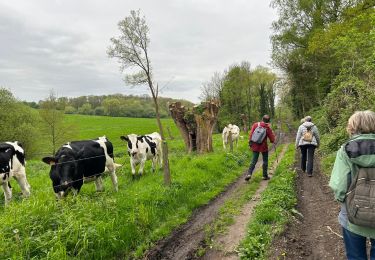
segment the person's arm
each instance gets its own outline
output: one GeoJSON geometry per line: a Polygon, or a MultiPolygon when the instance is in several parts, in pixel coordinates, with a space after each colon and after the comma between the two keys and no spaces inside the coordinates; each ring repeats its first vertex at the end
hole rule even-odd
{"type": "Polygon", "coordinates": [[[314,124],[313,133],[314,131],[314,135],[316,139],[317,143],[317,147],[321,146],[320,145],[320,137],[318,129],[314,124]]]}
{"type": "Polygon", "coordinates": [[[275,142],[275,136],[271,128],[269,126],[266,128],[266,132],[268,139],[269,137],[270,142],[273,143],[275,142]]]}
{"type": "Polygon", "coordinates": [[[302,125],[300,125],[298,129],[296,137],[295,146],[297,148],[299,144],[299,142],[302,136],[302,125]]]}
{"type": "Polygon", "coordinates": [[[348,180],[350,177],[350,173],[351,169],[350,167],[349,160],[345,152],[343,147],[341,147],[339,151],[337,153],[336,158],[329,183],[329,185],[333,191],[334,193],[335,199],[341,202],[344,202],[348,186],[348,180]]]}

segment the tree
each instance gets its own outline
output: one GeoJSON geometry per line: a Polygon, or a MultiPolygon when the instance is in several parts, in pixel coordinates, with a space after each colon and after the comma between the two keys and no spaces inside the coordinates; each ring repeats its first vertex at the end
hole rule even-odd
{"type": "Polygon", "coordinates": [[[51,153],[54,154],[59,146],[68,141],[75,136],[75,127],[71,125],[64,124],[64,110],[58,110],[59,104],[58,100],[56,96],[53,91],[51,91],[49,97],[45,99],[45,100],[41,102],[41,108],[39,111],[40,116],[44,125],[44,130],[49,141],[48,144],[50,145],[51,153]]]}
{"type": "Polygon", "coordinates": [[[212,141],[212,137],[213,129],[217,121],[218,117],[219,107],[218,100],[213,100],[209,101],[204,101],[200,104],[193,107],[193,109],[188,109],[179,102],[170,103],[169,107],[171,115],[179,130],[183,138],[187,152],[190,153],[193,151],[197,151],[199,153],[205,153],[213,151],[212,141]]]}
{"type": "Polygon", "coordinates": [[[38,114],[35,110],[24,104],[18,101],[9,90],[4,88],[0,87],[0,142],[11,141],[17,141],[21,142],[25,150],[28,157],[33,156],[37,150],[37,147],[39,147],[40,133],[39,129],[40,123],[40,118],[38,114]]]}
{"type": "Polygon", "coordinates": [[[149,56],[149,45],[150,41],[149,36],[149,29],[146,23],[145,17],[141,17],[140,10],[136,11],[132,10],[129,16],[119,22],[118,27],[121,33],[119,37],[110,39],[112,44],[109,47],[107,52],[110,58],[117,58],[121,64],[121,70],[124,71],[128,68],[134,68],[139,70],[132,74],[128,73],[125,79],[126,82],[134,86],[147,84],[151,93],[155,107],[156,118],[163,144],[163,159],[164,181],[165,185],[170,185],[171,180],[170,175],[168,152],[168,148],[160,118],[159,110],[158,97],[159,91],[158,84],[155,85],[153,79],[152,69],[149,56]]]}

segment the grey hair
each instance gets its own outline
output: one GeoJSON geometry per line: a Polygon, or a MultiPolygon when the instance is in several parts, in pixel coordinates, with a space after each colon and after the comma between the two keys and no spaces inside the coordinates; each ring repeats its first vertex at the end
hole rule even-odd
{"type": "Polygon", "coordinates": [[[375,133],[375,114],[374,112],[370,110],[365,110],[367,111],[357,111],[349,118],[348,123],[346,130],[350,136],[357,134],[362,134],[375,133]]]}
{"type": "Polygon", "coordinates": [[[311,122],[312,120],[311,116],[307,116],[304,118],[306,122],[311,122]]]}

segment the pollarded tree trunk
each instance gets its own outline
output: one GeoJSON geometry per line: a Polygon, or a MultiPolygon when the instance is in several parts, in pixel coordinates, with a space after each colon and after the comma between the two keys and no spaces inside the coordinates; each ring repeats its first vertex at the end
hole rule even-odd
{"type": "Polygon", "coordinates": [[[195,106],[193,110],[194,116],[197,126],[197,149],[198,153],[205,153],[213,151],[212,140],[212,135],[214,126],[217,121],[218,112],[219,110],[219,106],[217,101],[208,101],[206,102],[202,102],[199,106],[195,106]]]}
{"type": "Polygon", "coordinates": [[[187,123],[185,119],[186,110],[184,106],[181,105],[181,102],[174,102],[169,105],[169,109],[172,117],[182,136],[185,144],[186,150],[190,153],[192,149],[191,140],[189,134],[189,130],[187,126],[187,123]]]}

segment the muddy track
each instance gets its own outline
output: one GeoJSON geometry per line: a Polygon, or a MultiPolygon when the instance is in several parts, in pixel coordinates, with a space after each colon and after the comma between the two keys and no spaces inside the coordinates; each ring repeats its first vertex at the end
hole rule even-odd
{"type": "MultiPolygon", "coordinates": [[[[223,234],[219,235],[213,239],[214,246],[206,251],[205,255],[199,259],[203,260],[212,260],[216,259],[227,260],[232,260],[239,259],[237,248],[240,243],[245,237],[247,233],[247,226],[252,215],[255,207],[260,201],[262,192],[267,188],[268,182],[262,181],[257,189],[255,193],[249,201],[242,206],[242,209],[240,214],[234,217],[234,221],[233,225],[229,226],[227,231],[223,234]]],[[[275,160],[269,172],[272,178],[271,172],[274,172],[277,168],[287,150],[288,146],[284,146],[283,150],[279,153],[279,160],[275,160]]]]}
{"type": "MultiPolygon", "coordinates": [[[[247,172],[247,169],[236,181],[231,184],[221,193],[206,205],[199,208],[191,216],[189,221],[178,228],[169,236],[159,241],[154,248],[150,250],[144,255],[144,259],[189,259],[194,259],[196,251],[205,239],[205,232],[204,227],[212,222],[217,218],[219,209],[224,203],[224,202],[240,189],[248,183],[243,179],[247,172]]],[[[261,160],[256,164],[256,170],[261,164],[261,160]]]]}
{"type": "Polygon", "coordinates": [[[296,186],[298,197],[298,202],[297,209],[302,215],[296,216],[292,222],[288,226],[284,233],[273,241],[269,259],[295,259],[322,260],[327,259],[331,260],[336,259],[345,259],[342,239],[339,237],[341,230],[337,218],[339,207],[338,203],[334,201],[334,197],[328,185],[328,178],[321,173],[320,168],[320,162],[318,157],[315,159],[313,177],[310,178],[299,169],[299,154],[297,151],[296,156],[297,181],[296,186]]]}

